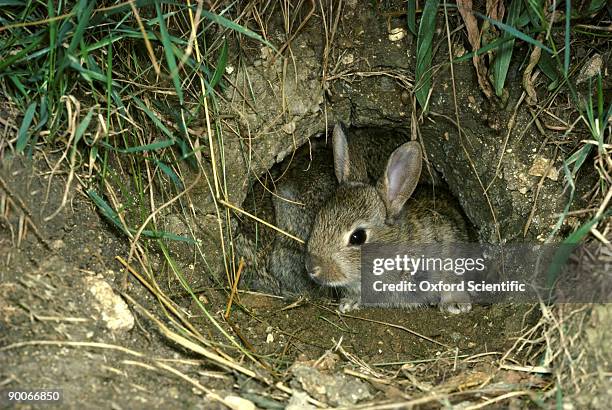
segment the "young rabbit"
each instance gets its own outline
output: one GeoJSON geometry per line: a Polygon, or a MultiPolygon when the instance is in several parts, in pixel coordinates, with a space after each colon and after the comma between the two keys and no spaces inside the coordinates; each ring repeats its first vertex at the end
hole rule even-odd
{"type": "MultiPolygon", "coordinates": [[[[325,144],[323,139],[313,141],[311,146],[302,147],[296,154],[290,166],[276,185],[276,194],[272,200],[275,215],[274,219],[276,226],[305,240],[309,237],[313,222],[320,208],[336,190],[338,184],[334,170],[337,166],[333,163],[340,156],[331,154],[342,150],[353,153],[351,160],[343,164],[351,175],[351,181],[366,184],[377,179],[383,171],[388,157],[391,152],[407,140],[406,136],[399,133],[389,133],[382,130],[363,129],[352,132],[348,141],[341,124],[336,124],[333,130],[331,144],[325,144]],[[341,142],[344,146],[337,146],[336,142],[341,142]],[[333,144],[333,150],[328,146],[333,144]]],[[[261,274],[273,279],[266,282],[275,282],[274,288],[285,294],[300,294],[309,293],[318,295],[326,291],[311,280],[305,270],[305,246],[283,235],[279,234],[275,237],[266,272],[261,274]]]]}
{"type": "MultiPolygon", "coordinates": [[[[433,243],[448,244],[467,241],[467,225],[460,212],[441,192],[436,191],[436,200],[420,192],[413,196],[421,171],[422,164],[420,145],[414,141],[405,143],[395,150],[388,159],[384,173],[375,185],[364,182],[360,174],[355,179],[352,173],[352,156],[344,132],[335,132],[333,138],[335,175],[340,185],[335,192],[322,206],[314,219],[306,249],[307,253],[305,263],[308,274],[314,281],[322,285],[342,288],[344,295],[340,304],[340,310],[345,312],[359,307],[361,292],[361,244],[370,243],[404,246],[433,243]]],[[[438,294],[429,292],[416,295],[411,306],[437,304],[441,310],[456,313],[467,312],[472,308],[469,294],[465,292],[442,292],[438,294]]],[[[428,279],[436,282],[441,279],[449,280],[445,274],[427,272],[428,279]]]]}
{"type": "MultiPolygon", "coordinates": [[[[335,191],[337,183],[334,177],[331,152],[321,140],[299,150],[290,167],[276,186],[275,194],[272,198],[275,222],[277,227],[304,240],[309,236],[310,230],[317,211],[322,203],[335,191]],[[311,148],[310,152],[304,151],[311,148]]],[[[272,276],[277,284],[278,293],[287,295],[296,294],[301,295],[305,293],[319,293],[322,289],[309,279],[304,270],[304,245],[281,234],[275,236],[267,267],[268,275],[272,276]]]]}

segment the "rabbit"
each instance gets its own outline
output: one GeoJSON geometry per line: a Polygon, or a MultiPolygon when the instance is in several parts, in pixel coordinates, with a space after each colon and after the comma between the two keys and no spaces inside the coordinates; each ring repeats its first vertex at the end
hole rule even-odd
{"type": "MultiPolygon", "coordinates": [[[[332,151],[323,138],[313,141],[311,145],[303,147],[296,153],[290,166],[276,185],[276,194],[272,199],[276,226],[305,240],[310,236],[310,231],[316,215],[320,208],[337,189],[338,181],[334,171],[337,167],[334,162],[338,156],[331,153],[350,148],[353,155],[345,164],[349,169],[352,180],[367,184],[379,177],[390,153],[407,140],[406,136],[397,132],[390,134],[381,130],[363,129],[352,132],[347,140],[343,124],[338,122],[332,130],[332,151]],[[335,146],[336,142],[343,142],[343,146],[335,146]]],[[[278,233],[274,240],[265,275],[274,278],[275,289],[285,295],[307,293],[318,296],[328,292],[310,279],[306,272],[304,259],[306,251],[304,245],[278,233]]]]}
{"type": "MultiPolygon", "coordinates": [[[[319,206],[335,191],[337,183],[334,176],[331,153],[322,141],[316,141],[309,146],[304,147],[297,152],[290,167],[277,184],[275,194],[272,198],[276,226],[281,229],[301,239],[306,239],[309,235],[311,226],[319,206]],[[306,148],[311,152],[304,152],[306,148]]],[[[275,279],[279,293],[286,295],[294,294],[299,295],[306,293],[316,294],[321,292],[320,288],[307,277],[304,267],[304,245],[282,234],[276,234],[267,266],[269,274],[275,279]]]]}
{"type": "MultiPolygon", "coordinates": [[[[437,189],[435,201],[424,189],[417,189],[422,166],[421,146],[415,141],[407,142],[395,149],[388,158],[384,172],[375,184],[364,181],[363,174],[353,175],[353,158],[357,157],[349,147],[345,134],[339,129],[333,136],[334,158],[334,171],[339,185],[336,190],[319,209],[313,221],[306,247],[305,266],[309,276],[313,281],[323,286],[339,288],[344,292],[338,310],[345,312],[359,308],[361,295],[361,244],[370,243],[404,246],[432,243],[445,244],[467,242],[469,229],[466,221],[457,207],[437,189]]],[[[441,310],[456,314],[471,311],[471,298],[467,292],[431,292],[416,295],[411,307],[416,307],[436,303],[441,310]]],[[[449,279],[442,274],[426,272],[431,280],[449,279]]]]}

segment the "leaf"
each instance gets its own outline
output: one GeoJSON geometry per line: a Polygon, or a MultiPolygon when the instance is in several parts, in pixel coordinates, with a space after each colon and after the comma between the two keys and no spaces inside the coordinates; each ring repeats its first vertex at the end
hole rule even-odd
{"type": "Polygon", "coordinates": [[[163,162],[154,158],[150,158],[170,179],[179,190],[183,190],[184,186],[181,180],[177,174],[176,174],[172,168],[163,162]]]}
{"type": "Polygon", "coordinates": [[[538,63],[538,66],[543,73],[552,81],[556,81],[560,79],[559,73],[556,66],[553,61],[550,54],[546,52],[542,52],[540,59],[538,63]]]}
{"type": "Polygon", "coordinates": [[[147,114],[159,129],[171,139],[174,140],[176,139],[174,135],[160,120],[155,113],[153,113],[138,97],[133,97],[134,102],[147,114]]]}
{"type": "Polygon", "coordinates": [[[28,96],[28,93],[25,88],[24,86],[19,79],[19,77],[15,75],[8,75],[9,78],[17,88],[23,95],[27,100],[28,96]]]}
{"type": "Polygon", "coordinates": [[[538,47],[550,54],[555,53],[551,49],[539,41],[529,36],[513,27],[509,25],[496,20],[490,18],[478,12],[473,12],[478,16],[488,21],[495,26],[511,35],[513,37],[524,41],[536,47],[538,47]]]}
{"type": "Polygon", "coordinates": [[[465,54],[464,55],[453,60],[453,63],[463,62],[472,58],[474,54],[479,55],[479,56],[491,50],[499,48],[500,46],[509,41],[512,41],[512,38],[503,39],[501,38],[497,38],[488,44],[478,49],[475,53],[473,52],[465,54]]]}
{"type": "Polygon", "coordinates": [[[565,264],[571,255],[571,251],[577,246],[596,224],[612,215],[612,211],[604,213],[598,217],[592,219],[582,225],[563,241],[561,246],[553,258],[547,274],[547,285],[550,289],[554,285],[562,268],[565,264]]]}
{"type": "Polygon", "coordinates": [[[86,68],[81,65],[78,59],[71,55],[66,57],[69,63],[69,67],[79,72],[84,79],[89,82],[95,80],[101,82],[105,84],[107,79],[103,73],[94,71],[86,68]]]}
{"type": "Polygon", "coordinates": [[[164,49],[166,59],[175,90],[176,90],[180,105],[184,105],[184,97],[175,57],[172,46],[172,42],[168,33],[159,2],[160,1],[156,1],[155,6],[159,20],[159,23],[161,39],[164,49]]]}
{"type": "Polygon", "coordinates": [[[145,152],[159,150],[174,145],[175,141],[171,139],[165,139],[167,140],[157,141],[153,143],[126,148],[118,148],[111,145],[103,141],[98,141],[101,145],[116,152],[130,154],[128,153],[145,152]]]}
{"type": "Polygon", "coordinates": [[[29,54],[32,50],[38,46],[43,39],[42,35],[34,38],[34,40],[20,51],[13,55],[8,55],[4,57],[2,61],[0,61],[0,72],[3,72],[6,67],[9,67],[18,62],[23,57],[29,54]]]}
{"type": "Polygon", "coordinates": [[[415,74],[417,87],[415,94],[420,105],[424,111],[427,109],[426,104],[431,86],[431,68],[433,44],[433,35],[435,31],[437,13],[439,4],[439,0],[426,0],[421,19],[417,39],[417,60],[415,74]]]}
{"type": "Polygon", "coordinates": [[[569,157],[565,162],[566,165],[574,164],[571,174],[574,176],[577,174],[583,164],[590,153],[592,146],[591,144],[585,144],[581,149],[576,152],[569,157]]]}
{"type": "Polygon", "coordinates": [[[527,0],[527,11],[529,14],[530,19],[533,26],[541,26],[545,20],[544,17],[544,11],[543,0],[527,0]]]}
{"type": "Polygon", "coordinates": [[[81,42],[86,29],[89,23],[93,9],[95,5],[95,2],[87,0],[80,0],[78,7],[77,16],[78,22],[73,34],[72,39],[66,53],[71,56],[81,42]]]}
{"type": "Polygon", "coordinates": [[[279,52],[273,45],[266,40],[262,38],[259,34],[255,33],[247,28],[236,23],[220,15],[218,15],[206,10],[202,11],[203,16],[216,23],[227,28],[237,32],[246,36],[257,40],[266,45],[272,49],[276,52],[279,52]]]}
{"type": "MultiPolygon", "coordinates": [[[[117,214],[104,199],[97,194],[94,190],[91,189],[86,191],[88,195],[98,207],[103,215],[115,225],[120,230],[126,234],[128,233],[122,224],[117,214]]],[[[140,236],[155,239],[167,239],[191,243],[195,243],[194,239],[177,235],[175,234],[163,231],[147,230],[143,230],[140,236]]],[[[134,234],[138,231],[134,229],[128,229],[129,233],[134,234]]]]}
{"type": "Polygon", "coordinates": [[[28,131],[33,119],[37,106],[37,102],[32,102],[27,109],[21,124],[19,131],[15,149],[17,153],[22,153],[27,145],[29,140],[28,131]]]}
{"type": "MultiPolygon", "coordinates": [[[[493,65],[493,75],[494,79],[493,83],[495,91],[498,97],[502,95],[505,82],[510,64],[514,46],[514,39],[503,44],[497,51],[493,65]]],[[[507,23],[510,28],[515,25],[520,14],[523,2],[522,0],[512,0],[507,17],[507,23]]],[[[507,30],[502,36],[502,38],[507,39],[513,35],[507,30]]]]}
{"type": "Polygon", "coordinates": [[[79,124],[77,128],[75,133],[74,146],[76,146],[76,145],[81,138],[88,127],[92,117],[95,109],[97,109],[97,106],[93,106],[95,107],[91,107],[86,116],[79,124]]]}
{"type": "Polygon", "coordinates": [[[216,67],[215,71],[210,82],[210,89],[214,88],[220,81],[224,73],[227,62],[228,55],[228,51],[227,40],[224,40],[223,46],[222,46],[219,57],[216,67]]]}
{"type": "Polygon", "coordinates": [[[571,49],[570,44],[571,22],[571,0],[566,0],[565,23],[564,48],[564,74],[565,78],[568,78],[569,74],[570,55],[571,49]]]}
{"type": "MultiPolygon", "coordinates": [[[[88,25],[96,2],[85,0],[81,0],[75,8],[77,10],[72,12],[77,15],[77,24],[72,34],[72,38],[68,47],[65,52],[63,61],[59,68],[57,78],[61,78],[64,69],[68,66],[73,66],[75,60],[80,67],[80,65],[75,56],[76,49],[83,40],[83,36],[88,25]]],[[[80,72],[86,76],[89,74],[80,72]]]]}
{"type": "Polygon", "coordinates": [[[416,28],[416,0],[408,0],[407,3],[407,26],[410,31],[413,35],[417,35],[416,28]]]}
{"type": "Polygon", "coordinates": [[[592,0],[589,5],[587,12],[587,15],[593,14],[598,12],[599,11],[607,4],[608,4],[608,0],[592,0]]]}
{"type": "Polygon", "coordinates": [[[89,188],[86,192],[100,210],[103,215],[109,220],[119,229],[123,232],[126,233],[126,232],[118,217],[116,213],[108,203],[93,190],[89,188]]]}

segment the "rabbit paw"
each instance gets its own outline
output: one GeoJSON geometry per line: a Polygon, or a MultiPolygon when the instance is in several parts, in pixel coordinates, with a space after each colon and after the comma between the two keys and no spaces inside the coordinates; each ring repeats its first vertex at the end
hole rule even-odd
{"type": "Polygon", "coordinates": [[[341,313],[345,313],[356,310],[359,310],[360,306],[360,302],[358,299],[348,298],[341,298],[339,306],[339,310],[341,313]]]}
{"type": "Polygon", "coordinates": [[[472,305],[470,297],[468,293],[464,292],[448,292],[446,293],[442,293],[440,302],[439,307],[442,312],[446,312],[454,314],[466,313],[471,311],[472,305]]]}
{"type": "Polygon", "coordinates": [[[442,312],[446,312],[454,314],[466,313],[470,311],[471,311],[472,305],[471,303],[448,303],[446,304],[440,304],[439,307],[442,312]]]}

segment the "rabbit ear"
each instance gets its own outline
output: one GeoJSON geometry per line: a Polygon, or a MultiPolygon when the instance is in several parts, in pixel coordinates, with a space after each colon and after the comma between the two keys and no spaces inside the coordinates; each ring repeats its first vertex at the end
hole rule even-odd
{"type": "Polygon", "coordinates": [[[350,177],[350,168],[348,144],[346,136],[342,127],[341,123],[337,123],[334,128],[333,133],[333,153],[335,174],[339,183],[347,182],[350,177]]]}
{"type": "Polygon", "coordinates": [[[422,166],[421,151],[419,143],[415,141],[411,141],[404,144],[395,150],[390,157],[382,180],[379,184],[379,188],[384,199],[387,210],[387,217],[394,218],[399,214],[405,203],[412,194],[418,183],[422,166]]]}

